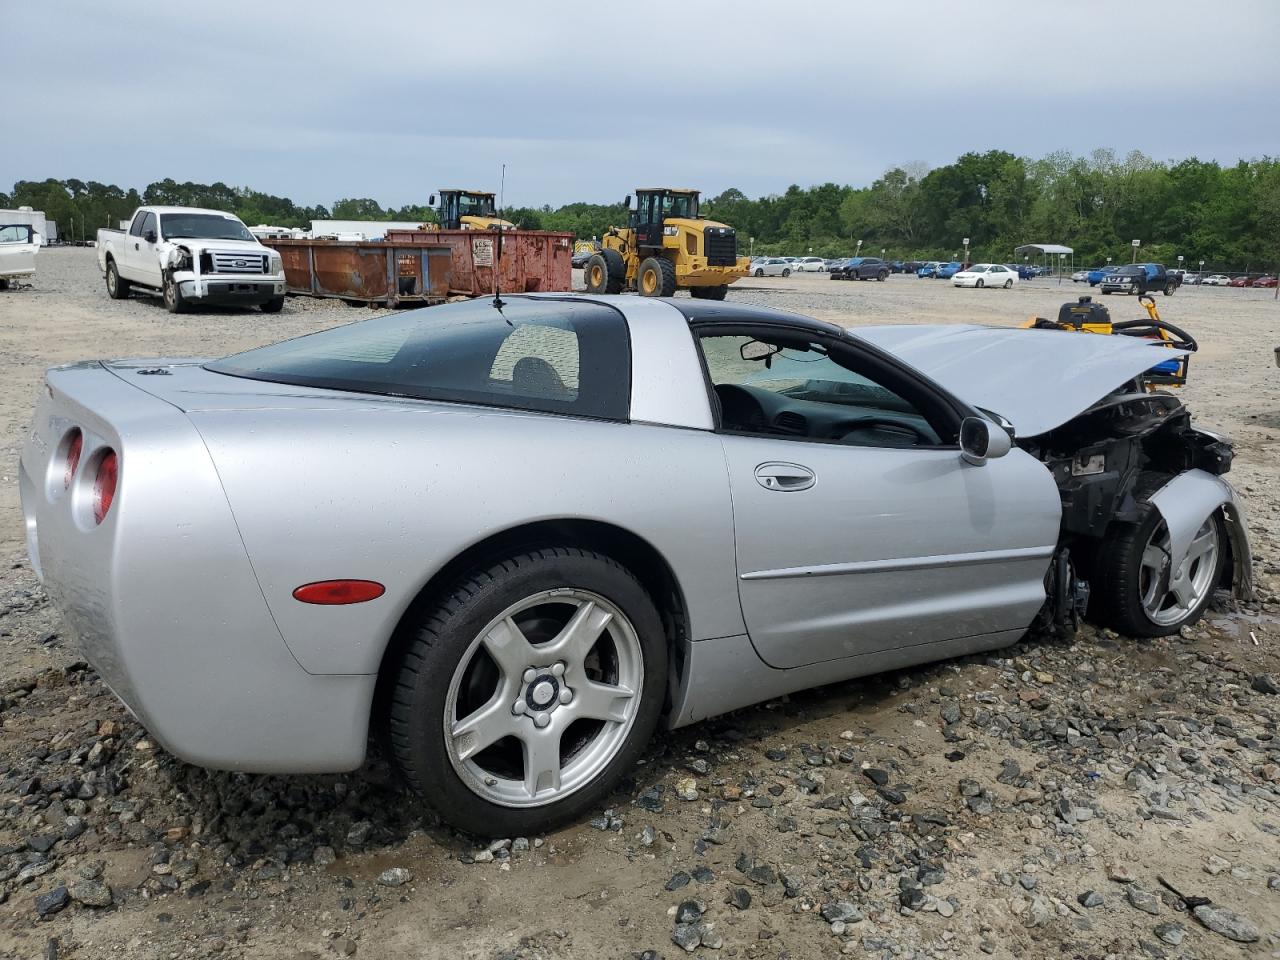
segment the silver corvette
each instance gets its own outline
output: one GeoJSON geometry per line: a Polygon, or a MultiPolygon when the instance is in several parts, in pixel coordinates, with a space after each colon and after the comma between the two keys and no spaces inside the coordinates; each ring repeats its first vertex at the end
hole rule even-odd
{"type": "Polygon", "coordinates": [[[675,727],[801,688],[1015,643],[1030,628],[1070,631],[1082,615],[1132,635],[1163,635],[1199,618],[1217,589],[1252,593],[1246,526],[1229,484],[1230,445],[1193,427],[1184,405],[1143,377],[1171,352],[1124,337],[968,326],[844,329],[795,315],[707,300],[546,296],[463,303],[380,317],[217,360],[93,361],[49,370],[21,460],[20,481],[30,559],[94,667],[155,737],[176,756],[210,767],[276,772],[341,771],[360,766],[371,734],[381,735],[403,777],[446,819],[475,834],[522,835],[581,814],[613,789],[660,722],[675,727]]]}

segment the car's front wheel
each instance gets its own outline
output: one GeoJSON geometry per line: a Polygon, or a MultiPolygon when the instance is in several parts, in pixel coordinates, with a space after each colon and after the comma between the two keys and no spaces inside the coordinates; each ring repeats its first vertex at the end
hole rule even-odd
{"type": "Polygon", "coordinates": [[[176,314],[186,312],[187,304],[177,281],[169,276],[164,278],[162,289],[162,296],[163,302],[168,312],[176,314]]]}
{"type": "Polygon", "coordinates": [[[601,801],[637,759],[656,725],[663,702],[667,667],[667,643],[659,615],[644,588],[629,572],[607,556],[574,547],[554,547],[516,555],[464,577],[436,607],[411,626],[390,697],[389,735],[393,756],[408,782],[444,820],[475,834],[491,836],[529,835],[574,818],[601,801]]]}
{"type": "MultiPolygon", "coordinates": [[[[1158,510],[1139,496],[1136,521],[1115,523],[1101,545],[1090,608],[1093,618],[1130,636],[1151,637],[1171,634],[1199,619],[1220,583],[1227,554],[1225,526],[1217,509],[1204,519],[1186,545],[1174,546],[1167,523],[1158,510]]],[[[1160,483],[1148,481],[1147,490],[1154,490],[1160,483]]]]}

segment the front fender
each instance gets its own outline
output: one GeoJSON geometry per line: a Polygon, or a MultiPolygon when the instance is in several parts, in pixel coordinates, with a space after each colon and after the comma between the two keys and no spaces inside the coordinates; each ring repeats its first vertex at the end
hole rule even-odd
{"type": "Polygon", "coordinates": [[[1171,554],[1175,557],[1184,556],[1193,537],[1208,516],[1218,509],[1222,510],[1232,550],[1232,583],[1234,595],[1240,600],[1254,600],[1252,557],[1244,511],[1233,488],[1222,478],[1199,469],[1193,469],[1178,475],[1149,497],[1149,501],[1160,513],[1169,529],[1171,554]]]}

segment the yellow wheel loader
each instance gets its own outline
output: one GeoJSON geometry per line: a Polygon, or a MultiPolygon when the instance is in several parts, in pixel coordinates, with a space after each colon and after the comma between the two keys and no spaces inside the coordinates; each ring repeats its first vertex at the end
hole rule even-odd
{"type": "Polygon", "coordinates": [[[588,293],[618,293],[631,289],[645,296],[672,296],[677,289],[688,289],[694,298],[724,300],[729,284],[749,274],[749,258],[737,256],[736,233],[731,226],[699,217],[699,191],[668,188],[644,188],[636,190],[636,207],[632,211],[630,195],[624,202],[629,214],[629,226],[609,228],[602,239],[601,250],[589,259],[584,272],[588,293]]]}
{"type": "MultiPolygon", "coordinates": [[[[440,201],[437,211],[440,230],[515,230],[515,224],[496,216],[495,195],[490,192],[453,189],[440,189],[440,201]]],[[[429,199],[429,206],[436,206],[436,198],[434,194],[429,199]]]]}

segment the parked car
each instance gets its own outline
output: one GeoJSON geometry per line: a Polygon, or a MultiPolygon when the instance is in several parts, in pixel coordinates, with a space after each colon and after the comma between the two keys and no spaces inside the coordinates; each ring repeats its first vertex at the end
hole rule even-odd
{"type": "Polygon", "coordinates": [[[1124,265],[1107,272],[1101,280],[1100,289],[1103,294],[1120,293],[1144,294],[1154,291],[1160,291],[1169,297],[1178,289],[1179,281],[1177,277],[1167,273],[1163,265],[1151,263],[1124,265]]]}
{"type": "Polygon", "coordinates": [[[1250,287],[1252,284],[1252,279],[1243,275],[1230,279],[1226,285],[1230,287],[1239,287],[1237,288],[1250,287]]]}
{"type": "Polygon", "coordinates": [[[1001,264],[975,264],[963,270],[955,273],[952,277],[953,285],[957,287],[999,287],[1007,289],[1013,287],[1018,281],[1017,271],[1001,264]]]}
{"type": "Polygon", "coordinates": [[[844,258],[829,258],[824,261],[824,266],[828,272],[832,269],[841,265],[848,258],[844,258]]]}
{"type": "Polygon", "coordinates": [[[791,263],[784,258],[765,258],[752,263],[750,268],[753,276],[757,277],[774,276],[789,277],[792,271],[791,263]]]}
{"type": "Polygon", "coordinates": [[[1203,275],[1190,271],[1185,271],[1182,276],[1182,285],[1196,285],[1200,284],[1203,275]]]}
{"type": "Polygon", "coordinates": [[[831,279],[854,280],[873,280],[883,281],[887,279],[890,273],[890,266],[886,261],[875,257],[855,257],[847,260],[840,266],[831,271],[831,279]]]}
{"type": "Polygon", "coordinates": [[[1249,537],[1226,473],[1231,447],[1197,428],[1177,396],[1131,392],[1166,349],[1137,339],[974,326],[842,327],[778,311],[701,300],[509,295],[380,316],[213,361],[101,361],[49,370],[21,456],[18,479],[31,564],[85,658],[167,752],[200,766],[269,773],[348,771],[362,765],[371,729],[384,729],[392,763],[445,821],[478,835],[528,837],[595,808],[630,770],[659,724],[678,727],[805,687],[1014,644],[1034,624],[1069,633],[1081,613],[1127,636],[1166,636],[1198,621],[1220,586],[1252,597],[1249,537]],[[563,450],[591,450],[566,472],[563,450]]]}
{"type": "Polygon", "coordinates": [[[1258,278],[1254,280],[1252,286],[1256,288],[1275,288],[1277,285],[1277,277],[1267,275],[1258,278]]]}
{"type": "Polygon", "coordinates": [[[1034,279],[1037,275],[1035,267],[1025,263],[1023,264],[1016,264],[1010,265],[1017,273],[1020,280],[1029,280],[1034,279]]]}
{"type": "Polygon", "coordinates": [[[940,279],[950,279],[954,277],[956,273],[960,272],[962,268],[962,264],[956,260],[942,265],[935,271],[935,278],[940,279]]]}
{"type": "Polygon", "coordinates": [[[587,249],[585,250],[576,251],[572,254],[571,261],[572,268],[585,268],[587,263],[594,254],[599,251],[587,249]]]}
{"type": "Polygon", "coordinates": [[[111,299],[126,299],[134,288],[160,294],[170,312],[183,312],[191,303],[256,306],[269,313],[280,312],[285,302],[286,282],[280,254],[260,244],[236,216],[221,211],[171,206],[144,206],[137,209],[127,231],[104,228],[97,230],[98,261],[111,299]]]}
{"type": "Polygon", "coordinates": [[[30,223],[0,224],[0,290],[7,290],[13,281],[34,275],[36,267],[36,258],[42,244],[41,234],[30,223]]]}
{"type": "Polygon", "coordinates": [[[823,258],[810,256],[802,258],[794,263],[793,268],[796,272],[826,272],[826,263],[823,258]]]}
{"type": "Polygon", "coordinates": [[[916,274],[918,278],[935,278],[937,272],[942,266],[941,262],[934,261],[923,263],[917,270],[916,274]]]}

